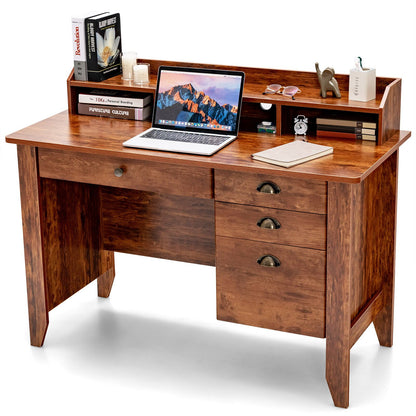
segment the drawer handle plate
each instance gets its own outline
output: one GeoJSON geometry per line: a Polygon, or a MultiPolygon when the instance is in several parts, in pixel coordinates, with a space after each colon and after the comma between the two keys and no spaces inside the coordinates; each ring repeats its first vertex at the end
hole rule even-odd
{"type": "Polygon", "coordinates": [[[267,255],[260,257],[257,261],[258,264],[264,267],[279,267],[281,264],[280,260],[274,256],[272,255],[267,255]]]}
{"type": "Polygon", "coordinates": [[[278,221],[274,219],[269,217],[266,217],[261,219],[257,222],[257,226],[264,229],[270,229],[272,230],[281,228],[281,225],[278,221]]]}
{"type": "Polygon", "coordinates": [[[272,182],[263,182],[257,187],[257,191],[262,193],[273,194],[279,194],[281,191],[279,187],[279,186],[272,182]]]}

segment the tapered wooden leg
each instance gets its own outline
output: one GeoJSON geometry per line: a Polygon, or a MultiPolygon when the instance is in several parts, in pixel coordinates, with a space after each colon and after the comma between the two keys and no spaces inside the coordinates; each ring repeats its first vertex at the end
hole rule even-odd
{"type": "Polygon", "coordinates": [[[328,212],[327,235],[328,241],[327,264],[326,347],[326,378],[335,406],[347,408],[349,404],[350,352],[350,338],[351,322],[350,299],[351,276],[354,272],[354,263],[352,259],[356,250],[354,246],[354,234],[357,227],[354,217],[360,192],[359,186],[339,183],[328,183],[328,212]]]}
{"type": "Polygon", "coordinates": [[[393,343],[394,300],[395,262],[395,243],[396,221],[397,199],[397,183],[398,177],[397,173],[398,161],[398,151],[389,158],[389,163],[385,163],[386,169],[383,176],[383,188],[386,194],[383,198],[388,208],[382,212],[383,224],[383,240],[384,256],[383,267],[380,273],[383,277],[384,307],[373,321],[380,345],[387,347],[391,347],[393,343]]]}
{"type": "Polygon", "coordinates": [[[348,408],[349,404],[349,390],[350,368],[350,351],[349,346],[347,346],[339,339],[335,340],[332,338],[328,343],[327,339],[326,368],[326,379],[334,404],[337,407],[348,408]]]}
{"type": "Polygon", "coordinates": [[[43,344],[49,322],[46,287],[44,272],[40,218],[39,185],[36,148],[27,146],[23,146],[17,145],[18,156],[22,218],[26,274],[29,319],[30,335],[30,339],[31,345],[41,347],[43,344]]]}
{"type": "Polygon", "coordinates": [[[390,292],[385,295],[386,305],[384,309],[378,314],[374,320],[374,325],[377,335],[379,342],[381,346],[390,347],[393,345],[393,294],[390,292]]]}
{"type": "Polygon", "coordinates": [[[107,251],[105,257],[106,265],[105,269],[108,270],[100,276],[99,276],[97,280],[98,296],[106,298],[109,297],[111,291],[115,276],[114,257],[114,252],[107,251]]]}

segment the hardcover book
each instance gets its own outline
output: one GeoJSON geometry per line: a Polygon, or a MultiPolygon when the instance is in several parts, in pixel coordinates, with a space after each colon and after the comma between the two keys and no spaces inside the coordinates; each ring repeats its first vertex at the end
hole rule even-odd
{"type": "Polygon", "coordinates": [[[366,134],[375,135],[376,130],[375,129],[360,127],[345,126],[339,125],[340,126],[321,124],[317,123],[317,130],[327,131],[334,132],[341,132],[359,134],[366,134]]]}
{"type": "Polygon", "coordinates": [[[151,103],[152,99],[152,95],[150,94],[138,92],[127,92],[111,90],[106,90],[97,89],[90,91],[90,93],[85,93],[79,94],[78,99],[79,103],[91,104],[108,105],[114,106],[133,107],[144,107],[151,103]]]}
{"type": "Polygon", "coordinates": [[[87,69],[86,50],[85,22],[88,17],[96,17],[102,16],[109,13],[99,13],[101,14],[87,15],[79,17],[72,17],[72,33],[73,47],[74,69],[74,76],[76,80],[87,81],[88,79],[87,69]]]}
{"type": "Polygon", "coordinates": [[[360,127],[365,128],[376,129],[377,127],[377,123],[373,122],[369,122],[356,120],[334,119],[324,118],[317,118],[316,121],[317,124],[331,126],[339,126],[360,127]]]}
{"type": "Polygon", "coordinates": [[[78,114],[87,115],[115,118],[123,119],[138,120],[144,120],[148,118],[151,114],[152,105],[137,108],[133,107],[119,107],[102,105],[88,104],[78,103],[78,114]]]}
{"type": "Polygon", "coordinates": [[[101,81],[117,75],[121,73],[121,54],[122,50],[121,41],[121,34],[120,13],[106,13],[96,16],[90,17],[85,19],[86,53],[87,72],[89,81],[101,81]]]}
{"type": "Polygon", "coordinates": [[[72,17],[72,28],[73,48],[74,70],[74,74],[75,80],[86,81],[87,79],[86,47],[85,36],[85,17],[72,17]]]}
{"type": "Polygon", "coordinates": [[[317,129],[316,136],[318,138],[333,138],[348,139],[361,140],[362,138],[362,134],[356,133],[333,131],[321,130],[317,129]]]}

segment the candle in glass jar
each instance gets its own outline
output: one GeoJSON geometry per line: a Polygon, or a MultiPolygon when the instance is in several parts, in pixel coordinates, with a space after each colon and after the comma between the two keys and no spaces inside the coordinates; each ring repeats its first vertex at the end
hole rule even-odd
{"type": "Polygon", "coordinates": [[[133,80],[133,66],[136,65],[137,60],[137,56],[136,52],[126,52],[122,54],[122,76],[123,80],[133,80]]]}
{"type": "Polygon", "coordinates": [[[150,82],[149,81],[149,64],[138,64],[133,67],[133,77],[134,83],[138,84],[142,84],[150,82]]]}

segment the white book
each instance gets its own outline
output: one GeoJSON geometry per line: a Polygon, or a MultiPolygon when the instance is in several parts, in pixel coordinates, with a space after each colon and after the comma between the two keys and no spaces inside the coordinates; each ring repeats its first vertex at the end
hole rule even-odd
{"type": "Polygon", "coordinates": [[[74,68],[74,72],[75,80],[79,80],[83,81],[87,80],[87,71],[86,52],[85,29],[84,25],[85,17],[72,17],[72,32],[73,48],[74,68]]]}
{"type": "MultiPolygon", "coordinates": [[[[141,93],[142,97],[135,98],[126,96],[127,94],[121,92],[117,92],[108,90],[107,93],[109,95],[93,94],[79,94],[78,99],[78,103],[90,104],[109,105],[113,106],[132,107],[144,107],[152,102],[152,98],[151,94],[141,93]]],[[[135,95],[139,95],[138,93],[135,95]]]]}
{"type": "Polygon", "coordinates": [[[309,161],[333,153],[333,148],[328,146],[320,145],[298,140],[263,151],[253,154],[252,158],[260,161],[269,163],[288,168],[289,167],[309,161]]]}
{"type": "MultiPolygon", "coordinates": [[[[72,41],[73,47],[74,69],[74,74],[75,80],[84,81],[88,80],[87,66],[86,47],[85,24],[85,18],[91,17],[91,13],[81,17],[72,17],[72,41]]],[[[95,14],[92,16],[101,16],[105,13],[95,14]]]]}

